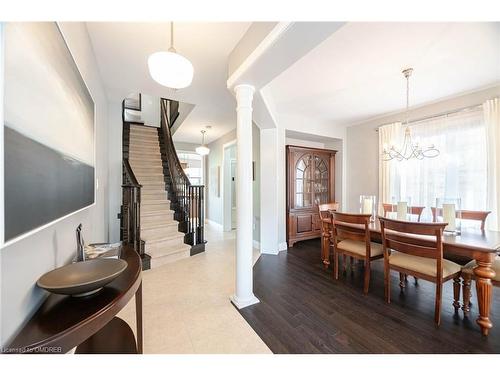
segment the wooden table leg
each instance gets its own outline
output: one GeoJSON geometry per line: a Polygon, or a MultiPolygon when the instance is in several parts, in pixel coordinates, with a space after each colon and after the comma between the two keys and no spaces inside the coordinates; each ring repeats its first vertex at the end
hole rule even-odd
{"type": "Polygon", "coordinates": [[[479,310],[479,316],[476,322],[480,327],[483,335],[487,336],[493,325],[489,317],[493,292],[491,280],[495,275],[495,271],[491,267],[494,258],[494,254],[484,254],[481,260],[476,258],[477,266],[474,270],[479,310]]]}
{"type": "Polygon", "coordinates": [[[137,349],[139,354],[143,354],[143,331],[142,308],[142,280],[135,294],[136,310],[136,318],[137,340],[137,349]]]}
{"type": "MultiPolygon", "coordinates": [[[[330,241],[331,235],[329,230],[325,230],[323,226],[323,231],[321,245],[321,255],[323,264],[325,269],[329,268],[330,262],[330,241]]],[[[321,225],[325,226],[325,223],[321,225]]]]}

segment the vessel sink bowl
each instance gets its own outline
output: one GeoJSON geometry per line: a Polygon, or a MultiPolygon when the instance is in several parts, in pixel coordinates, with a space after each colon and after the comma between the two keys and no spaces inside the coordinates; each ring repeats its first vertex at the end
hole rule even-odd
{"type": "Polygon", "coordinates": [[[87,296],[96,293],[122,273],[127,268],[127,262],[121,259],[98,258],[74,263],[53,270],[41,276],[37,282],[38,286],[50,292],[58,294],[69,295],[76,297],[87,296]]]}

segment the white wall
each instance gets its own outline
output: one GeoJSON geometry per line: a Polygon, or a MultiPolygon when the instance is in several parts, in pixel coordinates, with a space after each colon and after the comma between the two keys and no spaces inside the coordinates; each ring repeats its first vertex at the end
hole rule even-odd
{"type": "Polygon", "coordinates": [[[206,218],[218,224],[223,225],[223,180],[222,182],[223,167],[222,163],[223,157],[223,145],[236,139],[236,130],[233,130],[214,141],[208,144],[210,151],[209,155],[206,158],[206,175],[207,177],[206,182],[207,190],[206,197],[207,205],[206,218]],[[212,182],[210,181],[212,168],[220,167],[220,194],[218,198],[211,188],[212,182]]]}
{"type": "MultiPolygon", "coordinates": [[[[223,185],[223,145],[236,139],[236,129],[208,144],[210,152],[206,159],[206,183],[207,191],[206,195],[207,205],[206,218],[218,224],[223,225],[223,196],[224,192],[223,185]],[[215,196],[214,192],[210,188],[210,169],[220,166],[220,197],[215,196]]],[[[256,162],[256,177],[253,183],[253,208],[254,224],[253,237],[254,241],[260,241],[260,129],[253,123],[252,132],[252,151],[253,155],[252,160],[256,162]]]]}
{"type": "Polygon", "coordinates": [[[200,144],[191,143],[187,142],[180,142],[174,141],[174,145],[177,152],[182,151],[196,152],[196,149],[200,144]]]}
{"type": "MultiPolygon", "coordinates": [[[[83,224],[85,238],[87,242],[108,241],[108,206],[107,101],[85,24],[81,23],[60,23],[61,30],[85,81],[95,101],[96,109],[96,175],[99,184],[96,193],[96,201],[95,205],[54,224],[0,250],[1,326],[0,346],[7,343],[47,295],[35,286],[36,280],[44,273],[71,261],[76,252],[75,230],[79,222],[83,224]]],[[[3,141],[0,156],[0,165],[3,165],[3,141]]],[[[0,77],[0,86],[3,86],[3,73],[0,77]]],[[[3,128],[3,116],[0,123],[3,128]]],[[[50,127],[46,124],[48,132],[50,127]]],[[[3,192],[3,184],[0,188],[3,192]]]]}
{"type": "Polygon", "coordinates": [[[144,124],[149,126],[160,127],[160,100],[158,97],[145,94],[141,94],[141,116],[144,124]]]}
{"type": "MultiPolygon", "coordinates": [[[[346,160],[347,195],[346,199],[348,204],[347,208],[350,212],[359,210],[359,195],[373,195],[378,196],[378,158],[379,156],[377,127],[389,123],[402,120],[404,116],[402,112],[378,118],[358,125],[347,127],[347,162],[346,160]]],[[[410,112],[410,119],[415,119],[440,114],[458,109],[483,103],[487,99],[500,96],[500,86],[494,87],[444,100],[427,105],[412,109],[410,112]]]]}
{"type": "Polygon", "coordinates": [[[123,130],[121,101],[108,101],[108,146],[109,184],[109,214],[108,218],[109,222],[109,242],[117,242],[120,238],[120,222],[117,216],[120,213],[122,197],[122,160],[123,156],[122,151],[122,134],[123,130]]]}

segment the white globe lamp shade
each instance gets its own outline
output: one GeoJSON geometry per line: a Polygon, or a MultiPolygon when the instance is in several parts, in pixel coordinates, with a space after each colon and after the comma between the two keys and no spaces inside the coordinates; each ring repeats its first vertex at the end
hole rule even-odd
{"type": "Polygon", "coordinates": [[[150,55],[148,59],[148,65],[151,77],[157,82],[162,85],[170,88],[179,89],[184,88],[190,85],[192,81],[194,72],[193,66],[189,60],[182,56],[174,52],[159,51],[150,55]]]}
{"type": "Polygon", "coordinates": [[[210,151],[210,149],[204,145],[203,145],[201,146],[200,146],[195,149],[196,153],[202,156],[208,155],[210,151]]]}

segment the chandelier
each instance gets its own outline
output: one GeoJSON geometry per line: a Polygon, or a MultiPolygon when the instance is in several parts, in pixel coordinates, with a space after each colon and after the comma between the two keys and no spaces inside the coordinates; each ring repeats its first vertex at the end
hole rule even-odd
{"type": "Polygon", "coordinates": [[[177,53],[174,47],[174,33],[173,22],[170,22],[170,48],[166,51],[161,51],[151,54],[148,59],[148,64],[150,75],[155,81],[164,86],[174,89],[184,88],[190,85],[192,81],[194,72],[193,66],[189,60],[183,56],[177,53]]]}
{"type": "Polygon", "coordinates": [[[409,79],[413,71],[412,67],[402,71],[403,75],[405,76],[407,85],[406,90],[406,115],[404,137],[402,146],[398,149],[393,145],[388,149],[384,146],[382,157],[384,161],[396,160],[399,161],[414,159],[421,160],[425,158],[433,158],[438,156],[441,152],[432,145],[424,148],[417,143],[413,141],[409,124],[409,79]]]}

